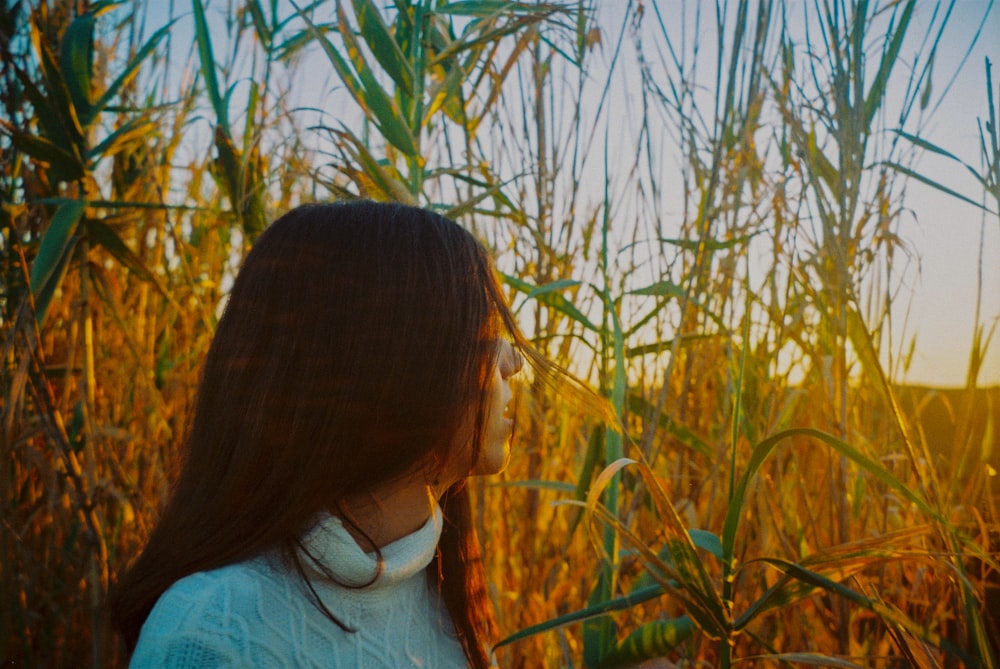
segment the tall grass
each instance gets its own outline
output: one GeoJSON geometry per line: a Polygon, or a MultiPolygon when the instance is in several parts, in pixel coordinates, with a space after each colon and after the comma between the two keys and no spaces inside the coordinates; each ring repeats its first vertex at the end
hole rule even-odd
{"type": "MultiPolygon", "coordinates": [[[[997,580],[996,409],[976,387],[992,316],[978,314],[966,390],[945,398],[959,418],[943,438],[925,419],[936,395],[899,390],[883,361],[904,358],[892,307],[903,295],[909,250],[900,223],[908,179],[952,192],[914,167],[914,156],[929,151],[963,162],[919,135],[931,108],[931,69],[952,9],[913,2],[523,3],[356,0],[308,5],[251,0],[230,4],[172,4],[165,26],[150,30],[147,4],[5,3],[0,21],[0,93],[2,320],[3,525],[0,529],[2,659],[20,666],[124,666],[100,604],[108,586],[141,546],[169,489],[203,355],[235,267],[253,239],[275,215],[306,199],[367,197],[418,203],[457,217],[492,245],[517,314],[540,350],[589,381],[621,420],[588,414],[559,391],[529,377],[518,400],[521,420],[510,470],[498,481],[475,482],[478,518],[498,621],[509,636],[496,651],[502,667],[610,666],[663,656],[707,665],[996,666],[997,620],[986,615],[997,580]],[[331,92],[313,99],[302,93],[324,81],[331,92]]],[[[996,224],[998,140],[993,83],[988,73],[983,126],[984,168],[973,168],[985,194],[984,225],[996,224]]]]}

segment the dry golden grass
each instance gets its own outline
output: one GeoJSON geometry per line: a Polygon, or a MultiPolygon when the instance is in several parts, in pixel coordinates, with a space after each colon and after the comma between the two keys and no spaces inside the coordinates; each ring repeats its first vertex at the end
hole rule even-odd
{"type": "MultiPolygon", "coordinates": [[[[725,601],[723,641],[701,627],[668,654],[693,666],[777,666],[781,652],[792,662],[851,661],[866,667],[996,665],[997,603],[1000,390],[974,387],[988,334],[979,322],[968,389],[893,388],[878,362],[895,292],[876,292],[905,248],[896,233],[902,203],[899,148],[869,145],[868,124],[885,131],[882,93],[892,75],[871,83],[856,66],[868,57],[891,67],[899,55],[892,39],[865,54],[849,35],[905,32],[909,2],[878,2],[839,30],[829,52],[806,54],[783,36],[774,3],[734,3],[749,31],[717,26],[731,37],[713,94],[725,103],[718,117],[695,96],[690,47],[673,63],[662,54],[679,45],[648,3],[630,8],[613,33],[588,2],[584,14],[542,7],[483,13],[458,19],[434,12],[410,68],[412,89],[374,53],[371,32],[329,34],[328,73],[342,84],[368,67],[389,103],[367,84],[350,92],[362,125],[320,132],[334,144],[324,154],[305,113],[289,108],[290,89],[304,78],[295,51],[318,33],[296,17],[248,0],[222,33],[199,29],[190,51],[175,31],[143,36],[140,14],[97,17],[93,62],[85,62],[86,6],[56,0],[3,7],[0,101],[0,288],[0,425],[4,454],[0,501],[0,658],[6,666],[125,666],[124,654],[108,629],[101,599],[118,571],[138,553],[168,492],[202,362],[228,278],[263,221],[302,200],[363,195],[453,206],[450,211],[493,245],[527,330],[541,350],[587,379],[622,417],[623,437],[554,388],[526,385],[519,396],[519,422],[510,469],[497,480],[475,481],[477,518],[501,632],[506,635],[620,596],[633,587],[668,581],[679,557],[677,523],[713,534],[731,554],[731,564],[699,545],[707,598],[725,601]],[[621,92],[607,58],[632,50],[644,95],[637,120],[669,124],[670,135],[644,134],[621,153],[637,156],[632,166],[606,165],[596,181],[584,166],[602,162],[595,142],[617,140],[617,120],[592,100],[621,92]],[[656,140],[682,145],[681,200],[667,202],[656,140]],[[788,589],[765,614],[741,618],[768,589],[785,584],[780,569],[824,582],[797,596],[788,589]],[[642,461],[611,476],[603,505],[574,506],[619,454],[642,461]],[[824,433],[792,433],[758,462],[755,449],[781,431],[801,426],[824,433]],[[359,38],[368,60],[337,61],[339,44],[359,38]],[[637,539],[610,533],[599,518],[604,504],[637,539]],[[665,230],[663,211],[682,212],[677,230],[665,230]],[[751,465],[757,467],[743,498],[736,485],[751,465]],[[812,62],[817,90],[804,86],[804,63],[812,62]],[[851,104],[847,84],[860,86],[865,104],[851,104]],[[477,19],[465,44],[455,26],[477,19]],[[209,36],[222,63],[204,56],[209,36]]],[[[596,666],[604,646],[647,624],[692,612],[681,603],[699,584],[684,580],[673,595],[658,596],[612,614],[617,630],[574,623],[514,642],[497,651],[503,667],[596,666]]],[[[401,40],[407,24],[387,10],[387,30],[401,40]]],[[[932,57],[926,49],[917,53],[911,77],[932,57]]]]}

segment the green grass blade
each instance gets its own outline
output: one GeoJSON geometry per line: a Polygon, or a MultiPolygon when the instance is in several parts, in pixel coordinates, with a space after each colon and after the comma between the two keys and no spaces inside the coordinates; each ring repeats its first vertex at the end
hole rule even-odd
{"type": "Polygon", "coordinates": [[[657,585],[639,591],[575,611],[523,629],[501,640],[494,646],[494,650],[529,637],[593,618],[614,612],[628,609],[646,601],[660,597],[667,592],[661,587],[657,585]]]}
{"type": "Polygon", "coordinates": [[[103,247],[125,267],[139,278],[149,283],[164,297],[169,297],[155,275],[148,269],[143,261],[135,252],[130,249],[116,232],[104,222],[94,219],[87,219],[84,224],[88,236],[91,241],[103,247]]]}
{"type": "Polygon", "coordinates": [[[974,168],[951,153],[937,145],[912,134],[896,130],[896,134],[906,139],[927,151],[941,155],[954,161],[965,167],[979,183],[987,186],[986,181],[983,176],[977,172],[974,168]]]}
{"type": "Polygon", "coordinates": [[[745,245],[751,241],[754,236],[758,233],[747,235],[741,235],[729,240],[703,239],[691,239],[661,238],[660,241],[690,251],[698,251],[702,249],[713,251],[726,250],[745,245]]]}
{"type": "Polygon", "coordinates": [[[35,304],[35,314],[37,323],[41,325],[46,314],[50,300],[64,275],[70,253],[77,239],[76,232],[86,204],[81,201],[72,201],[61,206],[56,210],[39,246],[38,252],[32,264],[30,274],[30,283],[35,304]]]}
{"type": "Polygon", "coordinates": [[[616,667],[633,666],[641,661],[665,656],[693,635],[696,626],[689,616],[683,616],[676,618],[654,621],[644,624],[634,631],[603,659],[600,664],[601,669],[616,667]]]}
{"type": "Polygon", "coordinates": [[[93,61],[93,36],[95,17],[93,13],[88,12],[73,19],[63,35],[60,52],[60,67],[73,104],[82,127],[88,127],[93,119],[93,111],[91,103],[91,80],[93,61]]]}
{"type": "MultiPolygon", "coordinates": [[[[50,139],[59,144],[66,143],[78,147],[83,143],[84,133],[71,98],[67,83],[51,47],[37,27],[32,21],[32,39],[39,57],[48,97],[43,103],[43,109],[39,110],[39,115],[50,114],[55,118],[46,124],[49,128],[59,127],[59,136],[50,134],[50,139]]],[[[29,75],[21,76],[22,80],[29,75]]]]}
{"type": "Polygon", "coordinates": [[[428,89],[428,103],[424,109],[421,123],[427,124],[433,116],[443,109],[446,115],[457,124],[468,128],[469,132],[475,129],[475,124],[471,124],[466,120],[465,105],[462,86],[466,84],[471,72],[464,67],[449,61],[438,64],[447,73],[428,89]]]}
{"type": "Polygon", "coordinates": [[[756,475],[760,468],[776,447],[786,439],[797,436],[809,437],[821,441],[854,462],[870,474],[912,503],[929,517],[944,522],[925,500],[912,491],[877,462],[869,458],[845,442],[827,433],[811,428],[793,428],[776,433],[755,446],[745,470],[737,486],[728,509],[722,532],[722,541],[725,557],[730,558],[733,554],[734,543],[749,483],[756,475]]]}
{"type": "Polygon", "coordinates": [[[932,179],[914,171],[898,163],[891,161],[885,161],[885,165],[902,174],[915,179],[929,186],[969,204],[985,212],[993,215],[997,215],[997,213],[981,203],[974,200],[932,179]]]}
{"type": "Polygon", "coordinates": [[[495,184],[456,204],[445,209],[444,215],[452,220],[456,220],[474,210],[479,203],[491,198],[498,201],[507,200],[502,195],[503,184],[495,184]]]}
{"type": "Polygon", "coordinates": [[[358,29],[378,62],[401,90],[408,96],[413,96],[414,71],[391,33],[372,0],[352,0],[358,23],[358,29]]]}
{"type": "Polygon", "coordinates": [[[446,14],[455,16],[478,17],[494,17],[504,13],[515,14],[531,14],[540,12],[547,13],[567,10],[569,6],[558,3],[541,3],[509,2],[501,0],[465,0],[457,2],[451,2],[435,9],[436,13],[446,14]]]}
{"type": "Polygon", "coordinates": [[[693,297],[688,297],[688,293],[684,289],[668,279],[664,279],[648,286],[630,291],[628,294],[633,295],[658,296],[668,296],[673,297],[679,300],[687,300],[687,303],[698,308],[723,331],[728,331],[728,327],[717,314],[715,314],[703,304],[693,297]]]}
{"type": "MultiPolygon", "coordinates": [[[[17,67],[15,62],[12,66],[20,84],[22,93],[31,104],[34,110],[34,116],[42,136],[59,146],[66,147],[74,145],[57,112],[54,105],[37,86],[32,75],[17,67]]],[[[0,117],[0,124],[10,126],[9,122],[0,117]]]]}
{"type": "Polygon", "coordinates": [[[69,182],[82,178],[86,172],[82,161],[76,156],[46,138],[33,135],[22,131],[3,119],[0,119],[0,128],[8,134],[13,145],[21,152],[37,160],[48,164],[49,176],[55,180],[69,182]]]}
{"type": "Polygon", "coordinates": [[[697,547],[708,552],[721,561],[724,554],[722,549],[721,538],[717,535],[706,530],[694,528],[687,530],[693,544],[697,547]]]}
{"type": "MultiPolygon", "coordinates": [[[[392,103],[378,84],[367,65],[364,66],[364,72],[356,72],[338,51],[325,34],[303,11],[299,9],[299,14],[307,26],[306,30],[317,41],[348,91],[362,110],[377,126],[385,139],[408,155],[417,156],[415,140],[392,103]]],[[[338,6],[338,28],[346,43],[353,43],[355,48],[347,47],[355,63],[360,59],[360,52],[348,26],[342,8],[338,6]]]]}
{"type": "Polygon", "coordinates": [[[416,138],[400,110],[390,95],[384,91],[364,57],[359,44],[353,33],[341,4],[337,3],[338,27],[346,48],[348,56],[361,83],[361,98],[359,102],[364,112],[377,126],[387,141],[408,156],[415,157],[419,155],[416,138]]]}
{"type": "MultiPolygon", "coordinates": [[[[878,70],[864,102],[865,108],[865,128],[869,128],[886,92],[890,74],[898,58],[901,47],[916,5],[916,0],[908,0],[903,7],[902,14],[882,55],[878,70]]],[[[860,17],[859,21],[865,21],[866,17],[860,17]]],[[[860,51],[856,57],[861,58],[860,51]]]]}
{"type": "MultiPolygon", "coordinates": [[[[916,564],[922,561],[933,562],[933,557],[922,551],[894,547],[899,542],[911,542],[915,539],[929,534],[934,530],[928,524],[825,549],[822,553],[809,556],[800,562],[801,566],[832,580],[842,582],[855,575],[883,564],[892,564],[908,559],[916,564]]],[[[734,622],[734,629],[741,630],[764,613],[776,609],[783,609],[795,602],[812,595],[819,588],[815,584],[798,580],[785,573],[780,581],[770,587],[741,613],[734,622]]],[[[758,561],[751,560],[740,566],[742,572],[758,561]]]]}
{"type": "Polygon", "coordinates": [[[628,292],[633,295],[654,296],[668,295],[680,299],[684,299],[687,294],[684,289],[668,279],[664,279],[648,286],[628,292]]]}
{"type": "MultiPolygon", "coordinates": [[[[581,501],[585,499],[603,450],[605,437],[605,429],[593,429],[588,439],[587,448],[574,491],[574,500],[581,501]]],[[[584,514],[578,512],[574,516],[567,534],[571,537],[575,532],[584,514]]]]}
{"type": "Polygon", "coordinates": [[[572,287],[578,286],[581,282],[577,280],[566,279],[564,280],[556,280],[537,287],[531,290],[526,296],[528,299],[537,297],[553,291],[560,291],[572,287]]]}
{"type": "MultiPolygon", "coordinates": [[[[599,331],[598,327],[594,324],[574,305],[560,293],[552,291],[541,290],[541,292],[535,293],[534,297],[540,302],[567,316],[584,327],[595,332],[599,331]]],[[[545,288],[533,285],[519,278],[509,274],[501,273],[502,280],[513,288],[527,295],[545,288]]]]}
{"type": "MultiPolygon", "coordinates": [[[[425,171],[425,181],[431,181],[446,175],[456,180],[476,187],[493,199],[498,209],[505,209],[513,215],[520,215],[518,208],[510,198],[503,191],[514,179],[498,183],[491,178],[479,179],[471,176],[461,168],[449,164],[448,166],[425,171]]],[[[454,205],[446,205],[440,209],[450,218],[448,212],[456,211],[460,214],[467,201],[454,205]]],[[[471,198],[478,203],[481,199],[475,196],[471,198]]],[[[498,211],[497,216],[503,216],[498,211]]]]}
{"type": "MultiPolygon", "coordinates": [[[[996,107],[993,97],[992,70],[992,64],[988,56],[985,60],[986,91],[989,119],[987,126],[990,142],[987,150],[986,134],[980,127],[980,134],[982,145],[982,155],[992,167],[991,172],[992,185],[994,189],[1000,188],[1000,127],[998,129],[996,107]]],[[[996,197],[1000,200],[1000,193],[996,197]]]]}
{"type": "Polygon", "coordinates": [[[138,73],[141,65],[155,50],[160,43],[169,33],[175,21],[171,21],[153,34],[150,38],[127,64],[123,70],[118,76],[108,87],[93,106],[93,115],[99,114],[107,108],[125,85],[129,83],[138,73]]]}
{"type": "Polygon", "coordinates": [[[125,4],[128,0],[99,0],[99,1],[92,3],[89,8],[90,13],[97,17],[113,9],[118,6],[125,4]]]}
{"type": "Polygon", "coordinates": [[[955,155],[939,146],[924,139],[916,135],[900,130],[893,130],[894,134],[904,138],[923,149],[943,156],[964,165],[968,168],[969,166],[962,161],[955,155]]]}
{"type": "MultiPolygon", "coordinates": [[[[314,34],[307,29],[299,32],[289,37],[276,46],[273,51],[275,61],[288,62],[306,46],[311,42],[315,40],[314,34]]],[[[315,24],[316,30],[322,33],[333,32],[336,30],[335,24],[328,23],[315,24]]]]}
{"type": "Polygon", "coordinates": [[[300,8],[299,14],[307,26],[304,32],[319,43],[322,49],[348,91],[358,104],[364,108],[364,99],[362,87],[348,64],[329,40],[324,33],[331,27],[316,25],[300,8]]]}
{"type": "MultiPolygon", "coordinates": [[[[715,586],[715,582],[706,571],[704,562],[697,552],[693,537],[688,531],[675,508],[651,468],[641,463],[638,468],[663,525],[667,538],[665,543],[681,584],[698,601],[708,620],[699,623],[701,628],[714,635],[723,636],[730,625],[730,613],[728,605],[722,600],[715,586]]],[[[689,608],[688,613],[693,616],[696,612],[689,608]]],[[[698,535],[699,540],[705,540],[704,535],[698,535]]],[[[712,546],[712,552],[717,551],[718,547],[712,546]]]]}
{"type": "Polygon", "coordinates": [[[211,40],[210,31],[208,27],[203,5],[201,0],[192,0],[195,29],[195,36],[200,57],[202,77],[205,83],[206,91],[215,114],[218,127],[222,129],[226,136],[231,136],[231,129],[229,123],[227,106],[221,93],[216,73],[216,68],[211,40]]]}
{"type": "Polygon", "coordinates": [[[89,161],[94,162],[133,148],[138,144],[147,141],[150,136],[158,130],[159,124],[145,116],[139,116],[128,120],[98,144],[90,149],[88,153],[89,161]]]}
{"type": "Polygon", "coordinates": [[[272,46],[274,34],[266,19],[264,12],[259,0],[248,0],[246,7],[250,15],[254,28],[263,47],[266,52],[272,52],[272,46]]]}
{"type": "MultiPolygon", "coordinates": [[[[584,665],[589,668],[597,667],[600,663],[613,649],[617,633],[617,628],[613,619],[606,617],[600,617],[586,620],[583,625],[582,636],[584,665]]],[[[589,608],[596,607],[611,599],[612,585],[614,578],[613,568],[606,559],[600,567],[597,579],[588,597],[587,603],[589,608]]]]}
{"type": "MultiPolygon", "coordinates": [[[[722,560],[721,540],[718,536],[705,530],[695,529],[689,529],[688,534],[692,543],[698,548],[711,554],[718,560],[722,560]]],[[[653,575],[648,571],[644,571],[632,582],[632,589],[639,589],[647,587],[657,582],[653,575]]],[[[659,551],[659,558],[673,569],[673,561],[668,546],[659,551]]],[[[675,588],[680,588],[680,583],[675,580],[670,585],[675,588]]]]}
{"type": "Polygon", "coordinates": [[[536,15],[519,17],[491,30],[476,34],[467,38],[452,41],[430,61],[429,66],[432,67],[440,65],[459,54],[468,51],[481,48],[485,45],[493,43],[508,35],[514,34],[531,25],[541,22],[549,16],[551,12],[541,12],[536,15]]]}
{"type": "Polygon", "coordinates": [[[787,663],[829,667],[837,667],[845,669],[865,669],[865,665],[860,665],[845,659],[814,653],[800,652],[796,653],[781,653],[743,657],[739,658],[741,662],[756,662],[763,661],[765,666],[772,666],[770,661],[786,664],[787,663]]]}
{"type": "MultiPolygon", "coordinates": [[[[651,577],[662,587],[673,594],[684,604],[686,613],[695,620],[699,628],[715,638],[723,638],[728,634],[729,613],[693,544],[691,537],[652,470],[646,465],[627,458],[621,458],[607,466],[596,479],[588,494],[586,505],[588,515],[597,517],[620,536],[626,545],[636,551],[641,562],[651,577]],[[600,497],[608,484],[615,485],[621,470],[630,465],[636,465],[659,514],[665,536],[664,547],[670,559],[663,559],[628,528],[600,502],[600,497]]],[[[591,542],[607,551],[607,544],[593,537],[591,542]]],[[[605,562],[611,558],[605,554],[605,562]]]]}
{"type": "Polygon", "coordinates": [[[339,144],[362,169],[364,176],[372,181],[375,186],[383,192],[383,199],[401,202],[414,205],[414,200],[398,172],[390,165],[381,163],[372,155],[363,141],[344,127],[342,130],[333,130],[334,135],[341,140],[339,144]]]}
{"type": "Polygon", "coordinates": [[[950,653],[967,663],[971,660],[964,651],[936,632],[914,621],[900,611],[876,599],[870,598],[844,585],[831,580],[820,574],[796,564],[776,558],[765,558],[760,561],[771,565],[795,579],[822,589],[849,601],[855,605],[873,612],[886,624],[895,626],[922,640],[950,653]]]}

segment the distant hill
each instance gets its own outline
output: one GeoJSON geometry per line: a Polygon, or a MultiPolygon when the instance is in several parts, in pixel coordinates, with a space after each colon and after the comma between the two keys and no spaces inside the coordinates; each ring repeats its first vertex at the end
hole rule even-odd
{"type": "Polygon", "coordinates": [[[995,472],[993,490],[997,490],[996,479],[1000,478],[1000,386],[970,390],[919,386],[897,386],[895,390],[902,409],[910,421],[911,428],[915,430],[914,438],[923,438],[937,461],[935,465],[947,471],[949,467],[956,467],[965,450],[968,456],[989,464],[995,472]]]}

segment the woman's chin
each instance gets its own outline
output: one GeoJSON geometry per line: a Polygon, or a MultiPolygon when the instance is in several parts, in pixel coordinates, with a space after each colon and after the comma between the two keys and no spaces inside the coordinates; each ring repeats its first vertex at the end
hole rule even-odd
{"type": "Polygon", "coordinates": [[[498,446],[484,447],[473,469],[472,474],[476,476],[485,476],[499,474],[506,468],[510,458],[509,441],[505,440],[498,446]]]}

